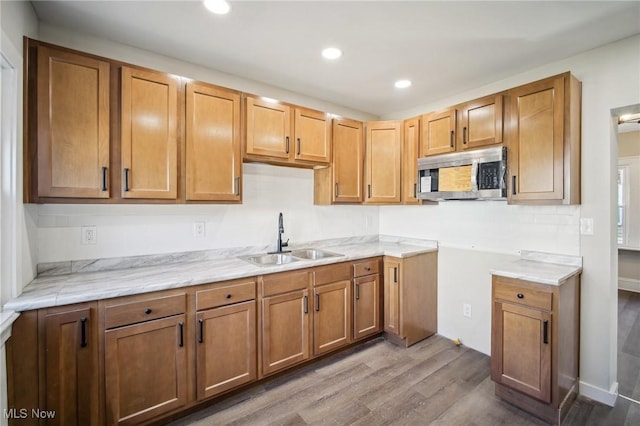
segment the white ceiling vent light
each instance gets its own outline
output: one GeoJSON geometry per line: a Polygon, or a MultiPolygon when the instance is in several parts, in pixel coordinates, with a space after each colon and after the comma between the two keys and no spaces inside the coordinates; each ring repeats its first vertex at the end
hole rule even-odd
{"type": "Polygon", "coordinates": [[[229,3],[225,0],[204,0],[204,4],[207,9],[211,12],[215,14],[219,14],[221,15],[229,13],[231,8],[229,3]]]}
{"type": "Polygon", "coordinates": [[[342,56],[342,52],[339,48],[333,47],[329,47],[322,50],[322,56],[327,59],[330,60],[335,60],[341,57],[342,56]]]}
{"type": "Polygon", "coordinates": [[[412,84],[413,83],[409,80],[403,79],[404,80],[399,80],[394,83],[394,85],[396,88],[403,89],[410,87],[412,84]]]}

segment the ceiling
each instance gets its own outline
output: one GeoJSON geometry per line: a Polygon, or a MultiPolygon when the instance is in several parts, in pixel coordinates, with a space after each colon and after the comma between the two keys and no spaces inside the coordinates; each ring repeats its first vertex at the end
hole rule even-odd
{"type": "Polygon", "coordinates": [[[231,1],[231,14],[222,16],[209,13],[199,1],[32,1],[40,22],[101,37],[272,85],[378,116],[408,109],[446,97],[636,34],[640,33],[640,1],[522,1],[508,2],[470,1],[231,1]],[[333,62],[323,59],[319,51],[332,44],[344,50],[343,57],[333,62]],[[396,89],[393,84],[396,79],[411,79],[414,85],[407,89],[396,89]]]}

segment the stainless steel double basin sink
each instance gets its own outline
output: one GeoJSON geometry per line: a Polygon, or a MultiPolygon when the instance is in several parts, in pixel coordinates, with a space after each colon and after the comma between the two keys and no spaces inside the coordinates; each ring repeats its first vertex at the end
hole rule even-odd
{"type": "Polygon", "coordinates": [[[322,250],[310,248],[312,249],[304,249],[294,250],[290,252],[276,253],[269,253],[244,256],[239,258],[259,266],[273,266],[286,264],[296,262],[300,260],[317,260],[327,258],[343,256],[342,254],[339,254],[322,250]]]}

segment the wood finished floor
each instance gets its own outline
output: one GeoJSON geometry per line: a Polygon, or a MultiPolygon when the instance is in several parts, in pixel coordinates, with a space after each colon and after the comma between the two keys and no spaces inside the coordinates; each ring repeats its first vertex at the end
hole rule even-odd
{"type": "MultiPolygon", "coordinates": [[[[367,425],[544,425],[544,422],[495,397],[493,383],[490,379],[490,357],[465,347],[458,348],[449,340],[439,336],[434,336],[407,349],[398,347],[382,339],[378,339],[334,356],[222,400],[202,410],[171,423],[175,426],[192,425],[367,425]]],[[[563,425],[640,425],[640,406],[619,397],[614,409],[583,398],[577,398],[563,425]]]]}
{"type": "Polygon", "coordinates": [[[626,396],[640,402],[640,293],[619,290],[618,295],[618,372],[619,394],[626,396]]]}

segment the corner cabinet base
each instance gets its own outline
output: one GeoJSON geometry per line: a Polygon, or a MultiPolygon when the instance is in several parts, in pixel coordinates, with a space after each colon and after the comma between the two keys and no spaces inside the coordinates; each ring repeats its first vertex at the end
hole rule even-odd
{"type": "Polygon", "coordinates": [[[577,396],[577,381],[560,404],[558,408],[554,407],[529,396],[498,383],[495,383],[495,395],[504,400],[538,417],[551,424],[557,425],[561,424],[577,396]]]}

